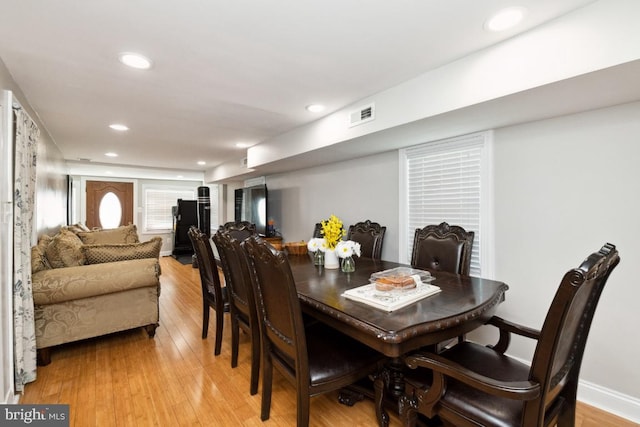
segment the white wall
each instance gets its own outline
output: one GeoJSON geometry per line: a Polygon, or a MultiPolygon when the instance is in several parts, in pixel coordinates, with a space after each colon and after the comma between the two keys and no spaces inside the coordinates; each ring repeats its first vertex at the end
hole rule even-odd
{"type": "Polygon", "coordinates": [[[291,242],[310,239],[316,223],[329,218],[331,214],[338,216],[346,226],[368,219],[387,226],[382,254],[383,259],[397,260],[398,252],[398,175],[397,152],[389,152],[368,157],[266,177],[269,194],[269,216],[276,220],[276,229],[281,231],[285,242],[291,242]]]}
{"type": "MultiPolygon", "coordinates": [[[[38,234],[57,229],[64,224],[66,212],[65,204],[66,196],[66,188],[64,184],[66,177],[66,173],[62,159],[62,154],[51,138],[35,112],[31,107],[0,58],[0,93],[6,90],[12,92],[13,96],[36,123],[40,130],[40,137],[38,145],[38,166],[36,190],[36,207],[45,206],[37,210],[34,224],[38,234]]],[[[11,330],[13,323],[12,309],[0,309],[0,336],[2,359],[2,368],[0,372],[0,403],[15,403],[18,396],[14,395],[13,379],[13,343],[11,330]]],[[[0,291],[2,303],[1,307],[12,305],[12,250],[4,250],[0,251],[1,260],[0,291]]],[[[12,193],[13,184],[11,174],[3,163],[2,170],[2,178],[3,193],[7,193],[2,200],[3,204],[13,197],[5,198],[12,193]]],[[[3,233],[13,233],[11,220],[11,229],[6,228],[7,224],[3,224],[3,233]]],[[[6,235],[2,234],[2,241],[5,245],[9,243],[6,235]]],[[[12,217],[12,210],[5,206],[6,214],[12,217]]],[[[13,163],[10,159],[3,157],[3,161],[13,163]]]]}
{"type": "MultiPolygon", "coordinates": [[[[623,260],[611,277],[600,302],[589,339],[583,364],[579,399],[640,423],[640,372],[634,364],[640,357],[640,343],[634,338],[640,289],[634,279],[636,260],[640,258],[640,250],[635,244],[640,236],[640,172],[636,163],[640,157],[640,102],[499,129],[494,134],[496,278],[510,285],[505,303],[500,306],[499,314],[532,327],[540,327],[554,293],[565,272],[579,265],[584,258],[607,242],[616,244],[623,260]]],[[[383,259],[398,260],[398,155],[393,152],[287,173],[267,176],[271,210],[286,241],[308,240],[316,222],[334,212],[347,224],[368,218],[388,226],[383,249],[383,259]]],[[[530,361],[533,346],[516,338],[509,353],[530,361]]],[[[390,138],[404,138],[407,129],[399,127],[390,134],[390,138]]]]}
{"type": "MultiPolygon", "coordinates": [[[[173,230],[165,233],[153,233],[145,232],[144,227],[144,214],[143,210],[144,198],[144,189],[148,186],[155,188],[184,189],[192,189],[194,192],[194,200],[197,200],[197,188],[203,185],[202,181],[168,180],[158,180],[127,178],[88,176],[73,176],[74,192],[75,204],[76,208],[73,218],[74,222],[86,223],[86,180],[129,182],[133,183],[134,191],[133,199],[134,211],[134,223],[137,227],[139,236],[141,241],[147,241],[157,236],[163,238],[163,243],[161,249],[161,256],[171,255],[174,244],[173,230]]],[[[217,228],[217,224],[212,224],[212,228],[217,228]]]]}
{"type": "MultiPolygon", "coordinates": [[[[622,261],[610,278],[597,311],[587,345],[581,378],[603,387],[640,399],[640,372],[634,364],[640,357],[640,343],[635,339],[638,320],[637,305],[640,300],[640,290],[635,270],[640,253],[637,243],[640,236],[640,171],[637,164],[640,154],[640,102],[498,130],[495,134],[495,178],[496,276],[510,285],[502,313],[537,328],[541,326],[544,307],[548,305],[564,272],[606,242],[617,244],[622,261]]],[[[514,349],[513,353],[524,358],[527,354],[523,345],[514,349]]]]}

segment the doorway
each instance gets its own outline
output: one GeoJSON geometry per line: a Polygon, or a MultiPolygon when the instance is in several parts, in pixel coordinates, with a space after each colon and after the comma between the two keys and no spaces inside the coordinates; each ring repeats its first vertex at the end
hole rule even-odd
{"type": "Polygon", "coordinates": [[[91,229],[98,227],[106,229],[115,228],[133,223],[133,183],[129,182],[95,181],[86,181],[86,226],[91,229]]]}

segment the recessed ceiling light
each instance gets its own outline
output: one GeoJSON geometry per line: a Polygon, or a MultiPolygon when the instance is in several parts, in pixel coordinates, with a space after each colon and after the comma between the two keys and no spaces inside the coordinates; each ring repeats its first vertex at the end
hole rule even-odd
{"type": "Polygon", "coordinates": [[[485,28],[491,31],[502,31],[513,27],[521,22],[525,14],[525,9],[521,7],[512,7],[501,10],[486,21],[485,28]]]}
{"type": "Polygon", "coordinates": [[[247,148],[251,146],[251,144],[244,142],[239,142],[234,145],[238,148],[247,148]]]}
{"type": "Polygon", "coordinates": [[[117,131],[126,131],[130,129],[125,125],[121,124],[112,124],[108,126],[110,127],[110,128],[117,131]]]}
{"type": "Polygon", "coordinates": [[[197,164],[200,165],[206,165],[206,162],[204,161],[198,161],[197,164]]]}
{"type": "Polygon", "coordinates": [[[316,113],[324,111],[325,108],[324,105],[318,104],[311,104],[306,106],[306,109],[310,112],[316,113]]]}
{"type": "Polygon", "coordinates": [[[108,152],[104,154],[106,155],[104,156],[111,157],[118,157],[118,154],[113,152],[108,152]]]}
{"type": "Polygon", "coordinates": [[[141,69],[145,70],[151,68],[152,64],[151,60],[142,55],[136,53],[128,52],[124,52],[119,55],[119,60],[124,64],[132,68],[141,69]]]}

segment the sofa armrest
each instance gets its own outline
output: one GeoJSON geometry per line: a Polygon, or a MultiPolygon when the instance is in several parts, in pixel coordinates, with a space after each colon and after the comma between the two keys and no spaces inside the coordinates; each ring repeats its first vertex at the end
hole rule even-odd
{"type": "Polygon", "coordinates": [[[32,275],[32,281],[34,304],[39,305],[45,305],[123,291],[142,287],[159,286],[159,260],[152,258],[147,258],[98,264],[43,270],[32,275]]]}

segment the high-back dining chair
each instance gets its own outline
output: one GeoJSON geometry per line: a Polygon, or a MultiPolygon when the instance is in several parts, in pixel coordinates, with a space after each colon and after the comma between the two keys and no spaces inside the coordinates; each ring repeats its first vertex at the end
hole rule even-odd
{"type": "Polygon", "coordinates": [[[260,335],[254,294],[245,253],[240,245],[241,241],[232,237],[230,232],[219,230],[211,237],[217,248],[225,278],[225,282],[229,301],[232,336],[232,345],[231,365],[234,369],[238,363],[239,341],[239,329],[243,330],[251,337],[251,368],[250,395],[257,394],[260,359],[260,335]]]}
{"type": "Polygon", "coordinates": [[[440,270],[456,274],[469,275],[473,242],[475,233],[471,231],[467,231],[461,227],[443,222],[438,225],[429,225],[421,229],[416,229],[414,237],[411,265],[416,268],[424,268],[434,270],[440,270]]]}
{"type": "Polygon", "coordinates": [[[203,301],[203,315],[202,338],[205,339],[208,335],[210,308],[214,309],[216,316],[216,334],[214,348],[214,355],[219,355],[221,350],[224,316],[224,311],[228,311],[229,307],[226,292],[222,288],[218,272],[217,265],[208,236],[200,231],[196,226],[191,226],[188,231],[188,235],[193,245],[196,254],[201,282],[203,301]]]}
{"type": "Polygon", "coordinates": [[[316,223],[314,227],[313,236],[311,237],[315,238],[319,238],[323,237],[322,234],[322,224],[320,223],[316,223]]]}
{"type": "Polygon", "coordinates": [[[228,222],[220,226],[219,229],[230,233],[232,237],[237,239],[241,241],[245,240],[249,236],[257,234],[256,228],[255,224],[251,223],[247,221],[231,221],[233,222],[228,222]]]}
{"type": "Polygon", "coordinates": [[[577,388],[580,369],[588,334],[599,298],[610,274],[619,262],[619,255],[614,245],[606,244],[597,253],[593,253],[578,267],[567,272],[560,283],[540,331],[518,325],[497,317],[490,318],[489,324],[499,327],[500,335],[497,345],[487,347],[471,342],[460,343],[440,354],[415,354],[406,358],[407,365],[417,371],[408,373],[406,393],[401,400],[401,409],[406,426],[415,425],[417,412],[432,418],[438,416],[446,426],[548,426],[557,425],[561,427],[574,426],[577,388]],[[506,355],[511,333],[537,340],[535,352],[530,367],[506,355]]]}
{"type": "Polygon", "coordinates": [[[378,369],[383,359],[383,355],[360,343],[319,321],[305,325],[289,261],[285,253],[276,251],[273,247],[258,237],[251,237],[242,243],[250,262],[250,269],[260,323],[262,346],[262,389],[261,420],[267,420],[270,415],[273,367],[277,369],[296,386],[297,402],[297,426],[302,427],[309,425],[310,397],[350,385],[378,369]]]}
{"type": "Polygon", "coordinates": [[[361,256],[363,257],[375,259],[380,259],[384,237],[386,230],[386,226],[382,226],[376,222],[372,222],[367,219],[366,221],[357,223],[353,225],[349,226],[346,239],[354,241],[361,245],[361,256]]]}

